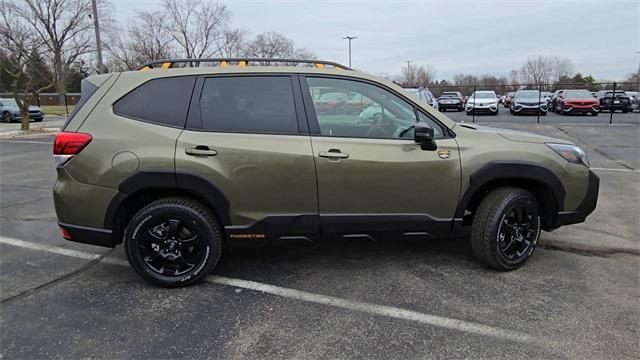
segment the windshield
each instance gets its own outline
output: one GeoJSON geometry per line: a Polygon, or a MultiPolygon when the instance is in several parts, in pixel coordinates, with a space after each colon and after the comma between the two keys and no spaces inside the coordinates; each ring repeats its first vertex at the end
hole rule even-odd
{"type": "Polygon", "coordinates": [[[536,99],[541,98],[539,91],[533,90],[529,91],[520,91],[516,93],[516,98],[521,99],[536,99]]]}
{"type": "Polygon", "coordinates": [[[471,98],[484,99],[496,99],[496,97],[495,93],[491,92],[479,92],[472,94],[471,98]]]}
{"type": "Polygon", "coordinates": [[[458,97],[458,95],[454,93],[443,93],[441,97],[456,98],[458,97]]]}
{"type": "Polygon", "coordinates": [[[585,90],[569,90],[571,91],[566,91],[564,94],[566,98],[593,98],[593,96],[589,91],[585,90]]]}

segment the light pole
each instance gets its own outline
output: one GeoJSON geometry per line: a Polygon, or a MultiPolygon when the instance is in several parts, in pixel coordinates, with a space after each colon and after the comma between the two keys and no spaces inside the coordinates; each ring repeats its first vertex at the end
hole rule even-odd
{"type": "Polygon", "coordinates": [[[355,36],[347,36],[342,38],[342,39],[346,39],[348,40],[349,48],[349,67],[351,68],[352,64],[351,66],[351,42],[353,39],[357,39],[357,37],[355,36]]]}
{"type": "Polygon", "coordinates": [[[97,59],[97,63],[98,73],[101,73],[105,71],[103,64],[102,51],[99,26],[97,6],[96,0],[92,0],[92,14],[94,25],[95,35],[96,39],[97,59]]]}

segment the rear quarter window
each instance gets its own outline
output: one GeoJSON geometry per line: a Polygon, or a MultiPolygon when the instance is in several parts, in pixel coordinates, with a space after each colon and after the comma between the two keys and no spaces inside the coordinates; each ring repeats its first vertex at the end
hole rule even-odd
{"type": "Polygon", "coordinates": [[[113,106],[113,111],[118,115],[138,120],[174,127],[184,127],[195,80],[195,76],[188,76],[186,77],[174,77],[153,79],[139,86],[117,101],[113,106]]]}

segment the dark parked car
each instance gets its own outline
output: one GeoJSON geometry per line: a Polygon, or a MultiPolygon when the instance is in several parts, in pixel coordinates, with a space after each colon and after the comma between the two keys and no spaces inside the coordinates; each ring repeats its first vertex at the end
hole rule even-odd
{"type": "Polygon", "coordinates": [[[438,110],[442,112],[450,109],[454,109],[458,111],[464,111],[464,102],[462,94],[459,92],[443,92],[441,96],[438,99],[438,110]]]}
{"type": "MultiPolygon", "coordinates": [[[[0,108],[1,118],[2,122],[10,122],[19,121],[23,118],[19,107],[15,99],[0,98],[0,108]]],[[[41,122],[43,120],[44,114],[40,108],[36,106],[29,106],[29,119],[37,122],[41,122]]]]}
{"type": "Polygon", "coordinates": [[[600,108],[599,101],[587,90],[562,90],[561,95],[556,98],[555,102],[555,106],[552,110],[559,114],[564,115],[579,113],[588,113],[594,116],[597,116],[600,108]]]}
{"type": "Polygon", "coordinates": [[[606,111],[615,112],[616,110],[620,110],[624,113],[630,112],[631,108],[631,100],[629,96],[623,91],[618,91],[606,90],[598,91],[597,96],[599,100],[600,106],[600,111],[606,111]]]}

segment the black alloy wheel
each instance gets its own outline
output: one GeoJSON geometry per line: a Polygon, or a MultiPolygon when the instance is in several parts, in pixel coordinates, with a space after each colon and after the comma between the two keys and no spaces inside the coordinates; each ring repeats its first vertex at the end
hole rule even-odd
{"type": "Polygon", "coordinates": [[[206,207],[191,199],[175,197],[158,200],[146,206],[135,215],[127,227],[125,235],[125,248],[129,262],[139,275],[148,281],[159,286],[172,287],[183,286],[198,281],[213,269],[219,260],[222,249],[223,237],[221,227],[212,212],[206,207]]]}

